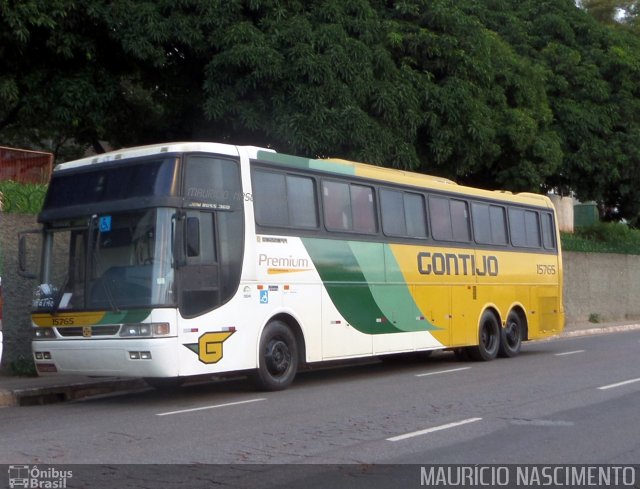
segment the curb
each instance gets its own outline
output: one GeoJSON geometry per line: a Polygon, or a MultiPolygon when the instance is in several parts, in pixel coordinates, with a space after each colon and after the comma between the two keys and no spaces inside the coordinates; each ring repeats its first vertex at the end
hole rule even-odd
{"type": "Polygon", "coordinates": [[[8,390],[0,390],[0,407],[19,406],[29,406],[71,401],[90,397],[135,389],[145,388],[149,387],[143,379],[135,378],[130,379],[110,378],[86,382],[86,381],[68,384],[8,390]]]}
{"type": "Polygon", "coordinates": [[[559,335],[549,338],[550,339],[561,337],[572,337],[593,335],[617,332],[640,330],[640,323],[636,323],[632,324],[628,324],[596,327],[585,329],[581,329],[565,331],[559,335]]]}

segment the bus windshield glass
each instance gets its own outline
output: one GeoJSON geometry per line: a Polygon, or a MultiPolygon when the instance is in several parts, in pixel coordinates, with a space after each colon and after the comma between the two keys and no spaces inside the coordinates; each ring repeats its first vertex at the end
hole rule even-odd
{"type": "Polygon", "coordinates": [[[87,220],[88,225],[51,229],[46,233],[42,265],[42,282],[35,294],[33,305],[36,311],[49,312],[63,310],[108,310],[117,311],[130,308],[174,305],[174,274],[171,251],[173,210],[164,208],[94,216],[87,220]]]}
{"type": "Polygon", "coordinates": [[[122,162],[100,169],[90,168],[86,170],[54,174],[43,206],[45,210],[106,202],[129,198],[174,195],[175,189],[177,166],[175,158],[169,158],[145,160],[138,163],[122,162]]]}

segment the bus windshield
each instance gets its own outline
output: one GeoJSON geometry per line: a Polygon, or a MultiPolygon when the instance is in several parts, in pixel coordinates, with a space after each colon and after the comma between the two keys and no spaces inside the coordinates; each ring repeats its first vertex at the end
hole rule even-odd
{"type": "Polygon", "coordinates": [[[174,305],[174,273],[171,250],[173,210],[165,208],[95,216],[88,218],[85,226],[52,227],[46,232],[42,264],[42,282],[36,291],[33,303],[35,311],[52,312],[60,310],[110,310],[117,311],[127,308],[174,305]]]}

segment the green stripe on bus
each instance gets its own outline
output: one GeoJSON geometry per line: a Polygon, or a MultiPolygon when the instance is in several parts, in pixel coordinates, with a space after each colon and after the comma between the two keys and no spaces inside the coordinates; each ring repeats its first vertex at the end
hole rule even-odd
{"type": "Polygon", "coordinates": [[[414,331],[435,330],[439,329],[422,317],[425,317],[416,304],[404,279],[397,262],[389,246],[385,244],[357,242],[353,241],[349,243],[354,255],[358,261],[375,301],[385,315],[399,331],[414,331]]]}
{"type": "Polygon", "coordinates": [[[148,309],[134,309],[132,310],[127,310],[115,312],[107,311],[102,318],[97,324],[102,324],[135,323],[139,323],[146,319],[152,311],[148,309]]]}
{"type": "Polygon", "coordinates": [[[315,266],[334,305],[349,324],[362,333],[371,334],[395,333],[399,330],[388,322],[376,302],[373,296],[360,267],[347,241],[307,238],[303,238],[303,242],[315,266]]]}
{"type": "Polygon", "coordinates": [[[324,171],[346,175],[355,175],[355,170],[353,165],[347,165],[335,162],[325,160],[311,159],[263,151],[257,151],[257,159],[260,161],[283,165],[299,169],[310,169],[324,171]]]}
{"type": "Polygon", "coordinates": [[[377,334],[434,330],[439,329],[422,318],[423,315],[415,303],[399,269],[398,264],[387,246],[379,243],[303,238],[303,242],[317,270],[332,301],[342,316],[358,331],[368,334],[377,334]]]}

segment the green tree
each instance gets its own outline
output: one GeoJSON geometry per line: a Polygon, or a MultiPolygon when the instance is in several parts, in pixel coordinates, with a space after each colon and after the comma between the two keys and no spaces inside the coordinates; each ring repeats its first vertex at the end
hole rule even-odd
{"type": "Polygon", "coordinates": [[[274,146],[280,150],[312,156],[336,155],[399,167],[415,167],[418,163],[414,142],[421,117],[414,73],[396,64],[385,46],[385,26],[383,17],[366,0],[264,1],[257,0],[246,4],[239,2],[221,23],[208,51],[214,54],[206,62],[204,87],[206,112],[215,126],[219,139],[274,146]]]}
{"type": "MultiPolygon", "coordinates": [[[[119,146],[182,139],[210,140],[273,147],[279,151],[312,156],[336,156],[448,176],[464,182],[485,187],[540,191],[551,187],[577,191],[580,198],[597,200],[619,217],[638,217],[640,203],[634,191],[639,186],[640,124],[640,38],[635,30],[600,23],[572,0],[431,0],[156,0],[0,0],[0,137],[2,142],[59,150],[71,141],[101,151],[104,145],[119,146]]],[[[626,9],[625,23],[633,19],[639,2],[608,2],[626,9]]]]}
{"type": "Polygon", "coordinates": [[[202,19],[210,21],[214,16],[202,2],[134,2],[127,0],[108,2],[92,0],[26,0],[19,2],[0,0],[0,134],[4,140],[55,150],[68,141],[89,145],[101,152],[103,140],[114,146],[188,137],[204,118],[199,107],[202,91],[201,61],[191,54],[201,48],[206,29],[202,19]]]}
{"type": "Polygon", "coordinates": [[[494,188],[498,186],[514,190],[538,190],[548,177],[554,173],[561,163],[560,141],[551,129],[552,115],[544,90],[544,72],[517,53],[494,31],[485,26],[477,9],[483,9],[482,2],[437,0],[396,1],[392,14],[391,47],[399,63],[414,72],[420,86],[422,119],[417,145],[424,171],[447,175],[467,183],[494,188]]]}
{"type": "Polygon", "coordinates": [[[553,129],[561,143],[563,158],[562,167],[546,180],[548,186],[577,192],[579,199],[600,201],[603,209],[613,210],[617,217],[635,218],[639,205],[633,189],[639,183],[637,173],[639,147],[640,55],[639,38],[631,32],[599,25],[595,20],[569,1],[559,0],[496,1],[487,5],[511,13],[510,23],[505,22],[505,16],[494,8],[484,9],[483,18],[485,25],[499,33],[519,53],[527,56],[529,62],[540,66],[545,72],[545,89],[553,115],[553,129]]]}

